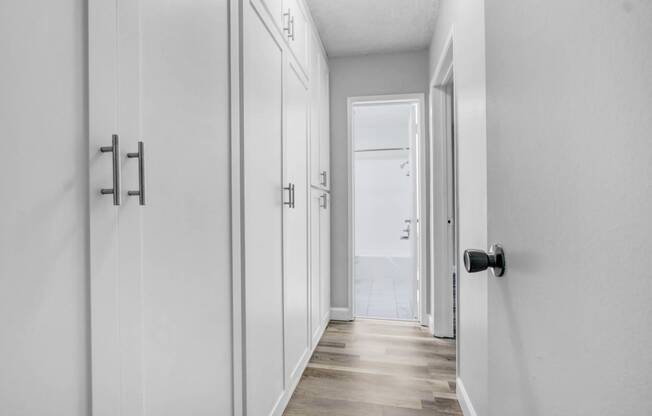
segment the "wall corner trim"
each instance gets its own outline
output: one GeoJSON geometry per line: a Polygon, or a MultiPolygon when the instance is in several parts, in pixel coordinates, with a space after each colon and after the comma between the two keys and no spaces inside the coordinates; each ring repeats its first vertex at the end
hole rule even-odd
{"type": "Polygon", "coordinates": [[[458,377],[456,380],[456,386],[457,396],[458,400],[463,412],[463,416],[478,416],[467,393],[463,384],[462,380],[458,377]]]}
{"type": "Polygon", "coordinates": [[[352,321],[353,319],[352,312],[350,308],[346,307],[332,307],[330,311],[330,319],[337,321],[352,321]]]}

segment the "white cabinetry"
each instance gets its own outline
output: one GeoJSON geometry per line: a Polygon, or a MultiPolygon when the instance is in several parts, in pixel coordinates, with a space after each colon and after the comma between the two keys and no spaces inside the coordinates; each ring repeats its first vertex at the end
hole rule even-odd
{"type": "Polygon", "coordinates": [[[328,190],[330,189],[330,128],[329,105],[329,72],[327,62],[324,56],[321,52],[321,48],[317,40],[313,37],[312,41],[314,51],[310,57],[310,70],[311,76],[310,80],[311,90],[311,126],[310,149],[310,180],[312,186],[328,190]]]}
{"type": "Polygon", "coordinates": [[[92,412],[94,416],[133,415],[227,415],[233,407],[231,293],[231,239],[224,230],[230,228],[229,179],[229,83],[228,2],[190,0],[180,3],[162,3],[152,0],[90,0],[88,6],[89,60],[89,155],[90,277],[92,412]],[[143,201],[134,191],[142,192],[143,201]]]}
{"type": "Polygon", "coordinates": [[[331,258],[330,254],[331,234],[331,206],[330,193],[326,192],[322,192],[320,204],[319,234],[320,250],[319,256],[320,272],[321,321],[324,327],[328,324],[330,316],[330,264],[331,258]]]}
{"type": "Polygon", "coordinates": [[[243,174],[244,284],[245,344],[244,353],[247,414],[253,416],[266,416],[279,405],[285,391],[284,344],[283,265],[283,174],[282,170],[283,118],[283,47],[270,19],[265,19],[259,4],[244,2],[242,27],[242,124],[243,174]]]}
{"type": "Polygon", "coordinates": [[[284,235],[284,262],[285,290],[284,294],[285,314],[285,353],[286,375],[290,386],[300,378],[310,351],[309,324],[309,305],[308,290],[309,286],[308,253],[308,190],[307,175],[308,119],[308,89],[301,77],[300,70],[292,60],[288,59],[285,68],[285,130],[286,138],[284,150],[285,160],[285,174],[284,235]]]}
{"type": "MultiPolygon", "coordinates": [[[[313,32],[301,0],[284,0],[283,10],[293,18],[281,23],[294,25],[294,39],[288,38],[287,31],[279,30],[268,9],[271,3],[267,0],[250,0],[243,3],[242,24],[241,112],[242,122],[242,204],[243,253],[244,349],[245,407],[247,416],[281,415],[305,368],[314,344],[311,336],[312,316],[324,328],[324,311],[329,310],[326,287],[331,287],[322,263],[310,263],[310,238],[317,238],[318,251],[322,257],[323,233],[310,234],[311,207],[309,142],[311,135],[311,111],[322,113],[323,101],[311,101],[313,85],[306,70],[308,58],[307,35],[313,32]],[[316,267],[314,283],[312,271],[316,267]]],[[[323,228],[323,214],[318,211],[317,226],[323,228]]],[[[309,57],[316,62],[321,57],[309,57]]]]}
{"type": "Polygon", "coordinates": [[[246,416],[280,416],[301,376],[310,355],[328,321],[330,278],[329,273],[330,219],[327,187],[313,188],[312,172],[324,169],[328,119],[328,68],[303,0],[245,0],[238,11],[230,10],[228,0],[189,0],[171,5],[149,0],[89,0],[89,178],[92,387],[93,415],[230,415],[244,407],[246,416]]]}
{"type": "Polygon", "coordinates": [[[283,31],[291,50],[303,71],[308,72],[309,40],[309,32],[311,32],[309,24],[309,18],[301,0],[283,0],[283,31]]]}
{"type": "Polygon", "coordinates": [[[330,313],[330,193],[317,188],[312,188],[310,202],[310,268],[311,306],[310,319],[312,348],[315,348],[329,321],[330,313]]]}

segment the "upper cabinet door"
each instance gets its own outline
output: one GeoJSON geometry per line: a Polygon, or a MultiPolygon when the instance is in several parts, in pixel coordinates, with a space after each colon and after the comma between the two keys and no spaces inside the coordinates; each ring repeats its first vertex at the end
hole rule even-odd
{"type": "Polygon", "coordinates": [[[325,58],[320,53],[319,57],[320,63],[320,104],[319,108],[320,114],[320,143],[319,156],[320,160],[319,164],[320,186],[326,189],[330,189],[331,178],[330,163],[330,123],[329,77],[329,72],[327,63],[325,58]]]}
{"type": "Polygon", "coordinates": [[[311,33],[312,51],[310,55],[310,71],[311,75],[310,82],[310,98],[311,102],[310,107],[310,161],[310,184],[316,187],[320,187],[320,127],[321,111],[320,72],[320,50],[318,46],[318,41],[315,35],[311,33]]]}
{"type": "Polygon", "coordinates": [[[289,44],[292,52],[305,73],[308,74],[308,47],[309,21],[308,16],[301,0],[284,0],[283,3],[282,25],[283,33],[289,44]]]}

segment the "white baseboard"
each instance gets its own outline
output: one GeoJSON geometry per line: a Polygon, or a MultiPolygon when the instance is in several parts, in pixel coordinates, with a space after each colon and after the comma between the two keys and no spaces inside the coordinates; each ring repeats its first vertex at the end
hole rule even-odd
{"type": "Polygon", "coordinates": [[[457,396],[458,400],[463,412],[464,416],[477,416],[477,414],[468,395],[461,379],[457,377],[456,382],[456,386],[457,396]]]}
{"type": "Polygon", "coordinates": [[[350,308],[336,307],[332,307],[330,310],[330,318],[331,320],[342,321],[349,321],[353,320],[353,318],[352,313],[350,308]]]}

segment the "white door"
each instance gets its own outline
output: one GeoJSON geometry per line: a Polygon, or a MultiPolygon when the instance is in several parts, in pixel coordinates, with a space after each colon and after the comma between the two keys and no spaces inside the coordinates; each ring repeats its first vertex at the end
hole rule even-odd
{"type": "Polygon", "coordinates": [[[310,291],[311,295],[310,299],[311,335],[311,346],[314,348],[317,344],[322,331],[322,305],[323,301],[322,296],[322,283],[320,257],[321,255],[321,234],[320,230],[322,205],[323,203],[322,191],[314,188],[310,189],[310,210],[309,214],[310,222],[310,241],[309,245],[310,253],[310,291]]]}
{"type": "Polygon", "coordinates": [[[488,276],[488,325],[489,415],[652,415],[652,295],[652,220],[652,139],[652,88],[651,75],[652,2],[518,2],[486,2],[487,70],[487,173],[488,244],[503,243],[508,269],[503,277],[488,276]],[[581,12],[582,19],[569,18],[581,12]]]}
{"type": "Polygon", "coordinates": [[[284,391],[285,383],[283,280],[283,234],[282,230],[283,198],[288,199],[287,191],[283,193],[282,160],[282,124],[283,86],[282,79],[283,57],[281,43],[271,21],[261,19],[265,14],[255,9],[254,3],[246,2],[243,9],[243,83],[243,163],[244,233],[245,327],[246,408],[248,416],[267,416],[279,403],[284,391]]]}
{"type": "Polygon", "coordinates": [[[319,107],[320,115],[320,134],[319,163],[320,185],[326,189],[330,189],[331,178],[330,165],[330,115],[329,72],[327,62],[323,56],[319,53],[320,87],[320,103],[319,107]]]}
{"type": "Polygon", "coordinates": [[[322,62],[321,55],[321,51],[318,47],[318,42],[314,35],[311,35],[313,46],[310,56],[310,98],[311,102],[310,111],[310,184],[314,186],[321,186],[320,159],[321,133],[320,123],[323,117],[322,105],[321,74],[321,69],[322,62]]]}
{"type": "Polygon", "coordinates": [[[330,193],[322,191],[321,196],[320,207],[321,209],[319,229],[320,252],[319,256],[320,262],[320,278],[321,288],[320,286],[322,327],[328,325],[330,314],[330,262],[331,258],[330,254],[331,250],[330,246],[331,242],[331,220],[330,216],[331,210],[331,206],[330,193]]]}
{"type": "Polygon", "coordinates": [[[154,1],[93,1],[89,4],[90,152],[91,299],[93,415],[175,415],[188,412],[198,416],[232,413],[230,239],[227,231],[229,224],[228,36],[227,0],[208,3],[199,0],[170,7],[154,1]],[[100,195],[99,188],[119,189],[117,179],[121,177],[120,205],[114,205],[112,194],[100,195]],[[112,147],[112,135],[118,135],[120,148],[112,147]],[[121,174],[112,182],[114,164],[121,174]],[[144,193],[142,203],[136,191],[144,193]]]}
{"type": "Polygon", "coordinates": [[[284,270],[285,344],[286,374],[289,381],[301,376],[302,364],[307,357],[309,350],[308,271],[308,181],[307,162],[308,140],[308,93],[307,88],[299,74],[300,70],[292,60],[288,60],[285,66],[285,130],[284,163],[285,177],[284,186],[288,188],[285,193],[284,218],[283,224],[284,238],[284,270]]]}

